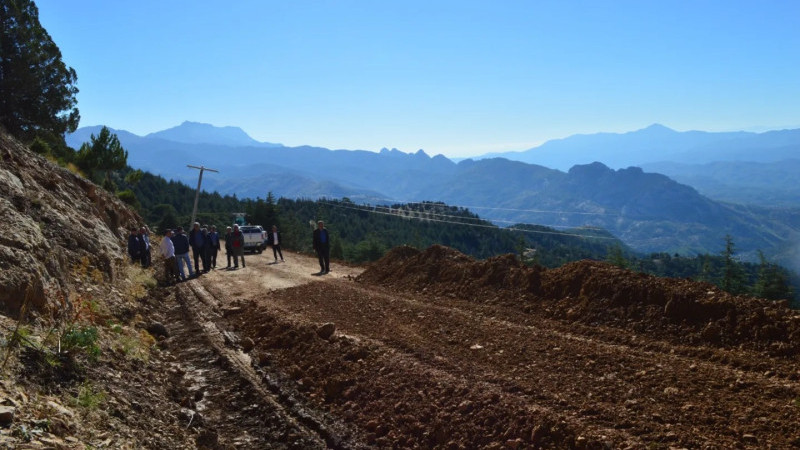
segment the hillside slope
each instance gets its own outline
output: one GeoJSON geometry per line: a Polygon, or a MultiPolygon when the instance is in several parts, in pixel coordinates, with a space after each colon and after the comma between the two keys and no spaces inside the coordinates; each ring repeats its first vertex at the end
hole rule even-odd
{"type": "Polygon", "coordinates": [[[4,133],[0,133],[0,217],[0,266],[4,267],[0,274],[0,304],[5,312],[16,316],[23,301],[27,298],[34,313],[58,314],[56,299],[68,298],[74,288],[73,271],[76,266],[84,265],[98,271],[96,276],[101,280],[114,280],[119,263],[125,258],[124,239],[130,226],[138,226],[136,215],[114,196],[91,183],[33,153],[4,133]]]}
{"type": "Polygon", "coordinates": [[[694,187],[704,195],[720,201],[752,205],[800,208],[800,187],[796,182],[796,174],[800,172],[800,159],[787,159],[777,162],[763,163],[722,161],[704,164],[657,163],[642,165],[643,169],[649,172],[662,173],[679,182],[694,187]]]}

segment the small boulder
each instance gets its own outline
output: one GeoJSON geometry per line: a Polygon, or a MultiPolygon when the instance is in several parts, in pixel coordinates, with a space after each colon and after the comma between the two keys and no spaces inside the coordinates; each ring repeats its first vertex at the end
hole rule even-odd
{"type": "Polygon", "coordinates": [[[7,426],[13,422],[16,409],[11,406],[0,406],[0,426],[7,426]]]}
{"type": "Polygon", "coordinates": [[[202,427],[204,423],[202,415],[196,411],[185,407],[180,409],[179,417],[182,422],[186,423],[186,428],[193,427],[197,428],[202,427]]]}
{"type": "Polygon", "coordinates": [[[755,435],[749,434],[744,434],[742,437],[742,442],[752,445],[754,445],[758,444],[758,439],[755,435]]]}
{"type": "Polygon", "coordinates": [[[73,422],[61,417],[48,417],[49,425],[48,429],[51,433],[59,437],[64,437],[69,436],[75,433],[76,427],[73,422]]]}
{"type": "Polygon", "coordinates": [[[316,332],[319,337],[325,340],[329,340],[335,332],[336,328],[335,324],[331,323],[326,323],[319,327],[316,332]]]}
{"type": "Polygon", "coordinates": [[[241,342],[242,349],[245,353],[249,353],[255,347],[255,343],[252,338],[246,337],[248,338],[244,338],[241,342]]]}
{"type": "Polygon", "coordinates": [[[198,447],[203,448],[218,448],[219,444],[219,437],[217,432],[212,430],[202,430],[198,435],[195,441],[198,447]]]}
{"type": "Polygon", "coordinates": [[[709,322],[703,329],[701,332],[701,337],[704,341],[712,343],[720,343],[722,338],[722,331],[721,327],[715,322],[709,322]]]}
{"type": "Polygon", "coordinates": [[[167,329],[164,325],[159,322],[154,322],[146,327],[146,331],[156,338],[162,337],[167,338],[169,337],[169,333],[167,329]]]}

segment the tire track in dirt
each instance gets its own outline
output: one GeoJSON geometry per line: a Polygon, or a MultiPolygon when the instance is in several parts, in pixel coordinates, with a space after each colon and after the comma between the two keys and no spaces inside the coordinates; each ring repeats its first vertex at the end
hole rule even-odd
{"type": "Polygon", "coordinates": [[[183,420],[187,428],[197,427],[197,446],[203,448],[285,448],[302,449],[325,448],[344,449],[359,448],[358,439],[354,439],[351,432],[331,418],[323,416],[306,408],[252,367],[249,356],[236,349],[238,338],[235,333],[218,327],[216,323],[222,319],[219,309],[220,303],[202,287],[200,279],[179,285],[175,291],[179,306],[168,311],[168,318],[173,336],[171,352],[181,368],[173,369],[174,386],[171,390],[174,400],[181,403],[183,420]]]}

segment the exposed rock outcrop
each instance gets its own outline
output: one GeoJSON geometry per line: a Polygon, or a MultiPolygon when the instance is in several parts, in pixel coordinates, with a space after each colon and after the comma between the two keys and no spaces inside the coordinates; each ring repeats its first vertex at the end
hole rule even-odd
{"type": "Polygon", "coordinates": [[[118,260],[125,257],[124,238],[129,227],[137,224],[139,220],[136,214],[114,196],[87,180],[30,151],[23,145],[0,130],[0,218],[0,288],[0,308],[9,315],[17,316],[27,298],[27,307],[33,314],[54,315],[63,309],[58,305],[70,304],[71,284],[78,282],[112,280],[118,260]]]}

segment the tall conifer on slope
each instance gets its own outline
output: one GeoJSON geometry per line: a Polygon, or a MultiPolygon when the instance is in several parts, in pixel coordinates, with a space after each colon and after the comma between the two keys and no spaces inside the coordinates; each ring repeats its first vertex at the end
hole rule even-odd
{"type": "Polygon", "coordinates": [[[31,143],[37,136],[50,143],[65,147],[63,135],[76,129],[80,119],[76,97],[78,89],[75,85],[77,78],[75,70],[64,64],[60,50],[39,22],[37,6],[30,0],[0,0],[0,123],[8,132],[24,142],[31,143]]]}

